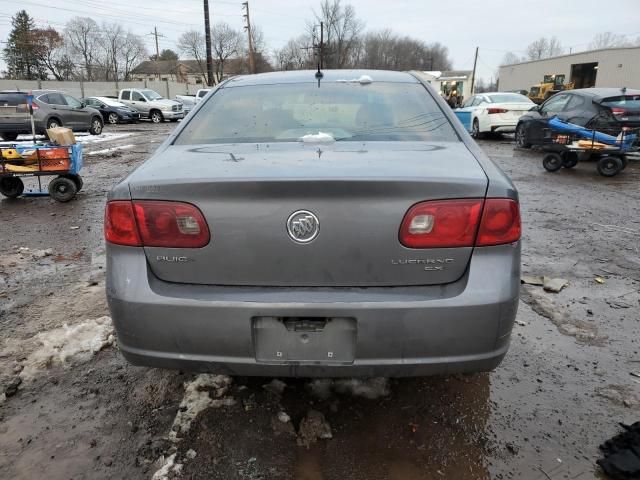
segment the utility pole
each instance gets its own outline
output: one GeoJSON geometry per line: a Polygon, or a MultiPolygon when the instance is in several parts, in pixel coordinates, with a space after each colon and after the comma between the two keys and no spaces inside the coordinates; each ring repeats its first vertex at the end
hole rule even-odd
{"type": "MultiPolygon", "coordinates": [[[[148,35],[152,35],[155,37],[156,55],[155,61],[157,62],[159,61],[160,53],[159,48],[158,37],[164,37],[164,35],[160,34],[158,34],[157,27],[158,26],[156,26],[153,31],[147,34],[148,35]]],[[[156,74],[159,78],[159,73],[156,67],[156,74]]]]}
{"type": "Polygon", "coordinates": [[[242,16],[246,19],[246,24],[244,27],[248,34],[249,59],[249,63],[250,73],[256,73],[255,63],[252,34],[251,26],[250,22],[249,5],[248,0],[242,3],[243,9],[247,12],[242,16]]]}
{"type": "Polygon", "coordinates": [[[476,68],[477,64],[478,54],[479,47],[476,47],[475,54],[474,63],[471,81],[471,95],[475,94],[474,93],[474,91],[476,72],[476,68]]]}
{"type": "Polygon", "coordinates": [[[209,4],[208,0],[204,0],[204,11],[205,33],[206,52],[207,74],[207,82],[208,86],[213,86],[213,61],[212,57],[211,36],[210,24],[209,11],[209,4]]]}

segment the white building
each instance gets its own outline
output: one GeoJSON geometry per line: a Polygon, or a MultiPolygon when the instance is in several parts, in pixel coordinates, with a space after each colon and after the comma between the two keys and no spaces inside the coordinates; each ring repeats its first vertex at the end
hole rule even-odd
{"type": "Polygon", "coordinates": [[[460,103],[467,99],[472,95],[471,86],[472,71],[426,71],[421,73],[423,73],[426,81],[432,85],[443,97],[448,97],[451,92],[455,91],[458,97],[461,97],[460,103]]]}
{"type": "Polygon", "coordinates": [[[640,88],[640,47],[617,47],[571,54],[546,59],[501,66],[499,73],[499,91],[528,90],[532,86],[542,82],[544,75],[559,74],[565,74],[565,82],[575,82],[574,88],[605,87],[615,87],[640,88]]]}

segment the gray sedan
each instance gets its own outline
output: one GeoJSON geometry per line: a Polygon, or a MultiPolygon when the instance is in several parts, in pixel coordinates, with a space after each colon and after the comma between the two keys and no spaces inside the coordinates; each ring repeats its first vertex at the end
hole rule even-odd
{"type": "Polygon", "coordinates": [[[104,220],[107,249],[107,296],[121,351],[133,364],[247,375],[300,376],[408,376],[492,370],[506,354],[517,308],[520,271],[520,217],[517,191],[504,173],[483,154],[439,96],[418,73],[371,71],[298,71],[235,77],[221,84],[199,104],[149,160],[110,191],[104,220]]]}

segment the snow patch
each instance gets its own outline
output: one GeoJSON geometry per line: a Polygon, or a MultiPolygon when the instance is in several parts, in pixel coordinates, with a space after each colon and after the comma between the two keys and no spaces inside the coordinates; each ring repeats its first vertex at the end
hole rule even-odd
{"type": "Polygon", "coordinates": [[[231,397],[223,398],[232,382],[232,380],[229,376],[223,375],[201,374],[193,380],[184,384],[185,392],[168,437],[173,442],[177,442],[190,428],[192,422],[197,416],[201,412],[209,408],[219,408],[223,406],[230,406],[235,404],[235,400],[231,397]]]}
{"type": "Polygon", "coordinates": [[[134,147],[136,145],[130,144],[128,145],[118,146],[104,149],[87,152],[86,155],[96,155],[105,154],[113,151],[129,149],[134,147]]]}
{"type": "Polygon", "coordinates": [[[56,365],[66,365],[72,362],[84,362],[89,360],[93,355],[114,342],[114,331],[110,316],[104,316],[97,319],[88,320],[71,326],[66,324],[59,328],[39,333],[32,338],[40,347],[30,354],[24,362],[20,377],[24,380],[34,379],[38,372],[56,365]]]}
{"type": "Polygon", "coordinates": [[[369,75],[363,75],[359,77],[360,78],[347,80],[348,79],[342,79],[336,80],[336,82],[341,83],[358,83],[362,85],[372,84],[373,80],[369,75]]]}
{"type": "Polygon", "coordinates": [[[317,379],[310,382],[308,387],[313,395],[321,399],[325,400],[329,398],[333,392],[366,398],[371,400],[390,395],[389,381],[387,378],[377,377],[378,378],[360,379],[317,379]]]}
{"type": "Polygon", "coordinates": [[[174,453],[167,458],[161,457],[162,467],[153,474],[152,480],[169,480],[170,476],[169,475],[173,473],[179,476],[182,472],[183,465],[175,462],[176,457],[177,453],[174,453]]]}
{"type": "Polygon", "coordinates": [[[134,134],[132,133],[123,132],[121,133],[115,133],[107,132],[99,135],[95,135],[74,133],[75,138],[77,143],[88,144],[98,143],[120,139],[128,137],[134,134]]]}
{"type": "Polygon", "coordinates": [[[322,132],[318,132],[318,134],[309,134],[302,136],[299,140],[305,143],[331,143],[335,142],[334,137],[330,134],[322,132]]]}

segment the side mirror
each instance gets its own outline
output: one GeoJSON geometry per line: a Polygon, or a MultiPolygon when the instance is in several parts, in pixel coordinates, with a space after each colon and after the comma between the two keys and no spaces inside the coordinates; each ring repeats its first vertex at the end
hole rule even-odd
{"type": "Polygon", "coordinates": [[[81,102],[80,107],[80,108],[84,108],[88,105],[84,102],[81,102]]]}

